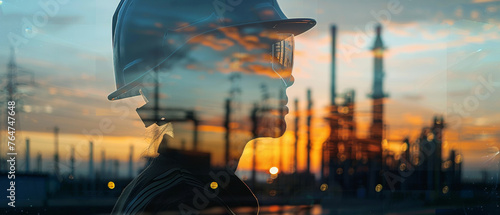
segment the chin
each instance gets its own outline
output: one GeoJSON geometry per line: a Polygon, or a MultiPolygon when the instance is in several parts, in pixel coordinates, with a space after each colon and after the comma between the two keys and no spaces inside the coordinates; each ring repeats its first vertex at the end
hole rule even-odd
{"type": "MultiPolygon", "coordinates": [[[[281,118],[280,121],[281,122],[280,125],[282,126],[276,126],[274,129],[275,133],[274,131],[273,134],[268,137],[275,138],[279,138],[283,136],[285,134],[286,130],[287,127],[286,122],[284,118],[281,118]]],[[[269,129],[272,130],[274,130],[273,129],[269,129]]]]}

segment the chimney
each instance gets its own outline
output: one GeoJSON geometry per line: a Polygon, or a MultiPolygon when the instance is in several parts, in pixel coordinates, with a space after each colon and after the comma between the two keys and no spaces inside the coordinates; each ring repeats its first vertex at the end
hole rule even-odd
{"type": "Polygon", "coordinates": [[[104,177],[106,174],[106,164],[105,151],[104,148],[101,152],[101,177],[104,177]]]}
{"type": "Polygon", "coordinates": [[[336,104],[335,100],[336,96],[336,41],[337,39],[336,38],[337,30],[335,25],[332,25],[331,30],[332,43],[331,58],[332,58],[331,67],[331,105],[333,108],[336,104]]]}
{"type": "Polygon", "coordinates": [[[114,160],[114,178],[117,179],[118,179],[119,173],[119,160],[114,160]]]}
{"type": "Polygon", "coordinates": [[[26,170],[25,170],[28,174],[30,171],[30,139],[28,138],[26,138],[26,162],[25,160],[26,166],[26,170]]]}
{"type": "Polygon", "coordinates": [[[58,176],[59,176],[59,149],[58,145],[59,145],[58,141],[59,129],[58,127],[55,127],[54,130],[55,145],[54,160],[54,167],[55,175],[58,176]]]}
{"type": "Polygon", "coordinates": [[[90,144],[89,149],[89,179],[93,180],[94,178],[94,166],[93,149],[93,142],[91,141],[88,143],[90,144]]]}
{"type": "Polygon", "coordinates": [[[298,166],[298,146],[299,134],[298,136],[299,128],[299,100],[297,99],[296,98],[294,103],[295,107],[295,119],[294,136],[295,140],[294,145],[294,167],[293,171],[296,172],[297,172],[298,166]]]}
{"type": "Polygon", "coordinates": [[[310,174],[311,172],[310,165],[311,167],[311,149],[312,145],[311,138],[311,130],[312,110],[312,104],[313,106],[312,97],[311,93],[312,95],[311,89],[308,89],[307,92],[308,107],[307,108],[307,173],[310,174]]]}
{"type": "Polygon", "coordinates": [[[40,152],[38,152],[37,157],[37,173],[41,173],[42,171],[42,156],[40,152]]]}
{"type": "Polygon", "coordinates": [[[75,177],[75,149],[73,145],[71,148],[70,162],[70,166],[71,176],[75,177]]]}
{"type": "Polygon", "coordinates": [[[129,178],[132,178],[133,176],[133,155],[134,147],[132,144],[130,147],[129,163],[129,178]]]}

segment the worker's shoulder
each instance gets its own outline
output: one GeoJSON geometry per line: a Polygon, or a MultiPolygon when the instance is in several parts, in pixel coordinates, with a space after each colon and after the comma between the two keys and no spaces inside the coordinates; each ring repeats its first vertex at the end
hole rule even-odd
{"type": "Polygon", "coordinates": [[[227,205],[218,197],[218,192],[214,189],[210,189],[210,184],[205,182],[199,178],[186,172],[179,171],[174,178],[166,175],[156,178],[157,181],[165,180],[168,181],[164,188],[155,192],[154,198],[148,199],[148,204],[144,206],[144,211],[150,213],[170,211],[171,212],[176,212],[179,214],[198,214],[203,213],[208,210],[220,210],[225,212],[221,214],[226,214],[227,205]]]}
{"type": "Polygon", "coordinates": [[[143,172],[128,185],[120,197],[119,202],[124,201],[119,208],[126,214],[135,214],[140,211],[155,210],[159,208],[172,208],[185,201],[192,198],[192,189],[197,188],[201,189],[204,184],[188,172],[178,168],[172,168],[165,171],[147,171],[143,172]]]}

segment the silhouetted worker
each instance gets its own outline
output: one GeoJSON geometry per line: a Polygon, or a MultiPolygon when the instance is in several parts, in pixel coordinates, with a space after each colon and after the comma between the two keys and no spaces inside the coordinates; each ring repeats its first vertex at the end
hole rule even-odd
{"type": "Polygon", "coordinates": [[[117,90],[108,96],[111,101],[136,96],[142,96],[146,104],[136,110],[147,128],[155,131],[151,149],[156,149],[157,155],[146,169],[141,173],[124,189],[111,214],[238,214],[237,206],[249,206],[258,209],[257,199],[250,190],[234,173],[246,143],[257,137],[280,137],[286,129],[283,116],[279,112],[287,105],[287,98],[280,99],[279,91],[283,92],[295,82],[292,75],[294,42],[294,37],[312,28],[317,23],[311,19],[288,19],[283,13],[275,0],[121,0],[113,19],[114,66],[117,90]],[[183,140],[194,143],[191,151],[180,150],[183,140]],[[267,86],[264,93],[261,86],[267,86]]]}

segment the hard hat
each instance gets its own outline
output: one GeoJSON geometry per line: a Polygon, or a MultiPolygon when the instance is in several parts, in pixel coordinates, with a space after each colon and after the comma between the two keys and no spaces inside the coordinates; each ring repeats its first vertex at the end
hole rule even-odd
{"type": "Polygon", "coordinates": [[[113,32],[114,66],[116,86],[117,90],[107,96],[110,101],[140,95],[141,84],[146,75],[162,64],[171,60],[178,50],[194,37],[225,28],[252,25],[259,25],[272,32],[298,35],[312,28],[317,22],[313,19],[304,18],[296,19],[288,19],[284,14],[275,0],[121,0],[113,18],[113,32]]]}

